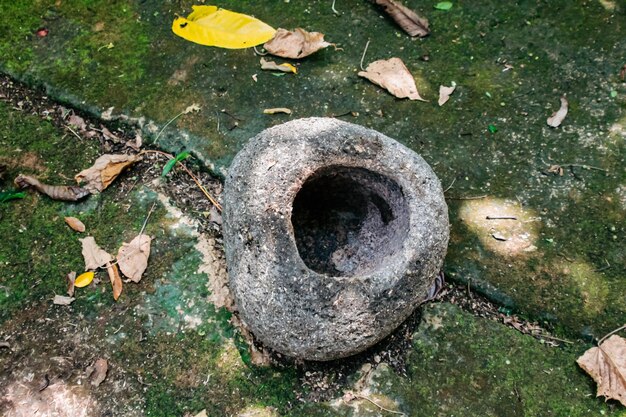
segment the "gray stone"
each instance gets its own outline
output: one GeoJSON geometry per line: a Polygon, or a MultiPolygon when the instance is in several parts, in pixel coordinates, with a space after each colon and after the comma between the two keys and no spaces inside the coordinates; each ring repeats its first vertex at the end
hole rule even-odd
{"type": "Polygon", "coordinates": [[[224,237],[231,289],[241,318],[259,340],[268,346],[291,357],[309,360],[330,360],[355,354],[378,342],[399,325],[424,299],[442,265],[448,243],[449,229],[447,210],[440,182],[426,162],[411,150],[376,131],[333,119],[309,118],[293,121],[265,130],[250,141],[235,158],[226,179],[224,195],[224,237]]]}

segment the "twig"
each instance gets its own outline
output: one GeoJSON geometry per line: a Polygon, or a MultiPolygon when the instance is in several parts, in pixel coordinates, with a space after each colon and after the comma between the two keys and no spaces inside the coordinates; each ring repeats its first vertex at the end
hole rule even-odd
{"type": "Polygon", "coordinates": [[[486,216],[487,221],[488,220],[517,220],[517,217],[513,216],[489,216],[490,215],[486,216]]]}
{"type": "Polygon", "coordinates": [[[335,9],[335,4],[336,0],[333,0],[332,3],[331,8],[334,14],[338,16],[342,15],[335,9]]]}
{"type": "Polygon", "coordinates": [[[444,193],[445,193],[450,190],[456,181],[457,178],[455,176],[453,180],[450,184],[443,192],[444,193]]]}
{"type": "Polygon", "coordinates": [[[155,207],[156,203],[156,200],[152,205],[145,219],[141,229],[139,233],[139,235],[142,235],[147,225],[149,219],[155,207]]]}
{"type": "Polygon", "coordinates": [[[181,112],[168,121],[159,132],[156,137],[154,143],[155,146],[157,144],[160,137],[165,129],[174,121],[181,116],[189,112],[186,109],[181,112]]]}
{"type": "Polygon", "coordinates": [[[614,330],[607,334],[598,342],[598,346],[600,346],[604,341],[604,340],[618,332],[626,329],[626,324],[625,324],[620,327],[614,330]]]}
{"type": "Polygon", "coordinates": [[[561,164],[561,166],[578,167],[585,169],[602,171],[604,172],[608,172],[608,170],[601,168],[584,164],[574,164],[569,163],[565,164],[561,164]]]}
{"type": "Polygon", "coordinates": [[[256,46],[254,46],[253,49],[257,55],[261,56],[265,56],[269,54],[268,52],[262,53],[257,50],[256,46]]]}
{"type": "MultiPolygon", "coordinates": [[[[193,179],[196,184],[205,195],[210,202],[221,212],[222,211],[222,207],[208,192],[201,184],[197,178],[182,162],[183,161],[178,161],[178,165],[179,163],[187,173],[193,179]]],[[[146,153],[155,153],[163,155],[171,159],[175,157],[168,153],[162,151],[156,150],[142,150],[139,155],[146,153]]]]}
{"type": "Polygon", "coordinates": [[[488,195],[482,195],[478,196],[469,196],[451,197],[445,197],[446,199],[455,200],[470,200],[483,199],[488,197],[488,195]]]}
{"type": "Polygon", "coordinates": [[[218,134],[220,134],[220,124],[219,113],[220,112],[216,111],[217,129],[216,127],[217,133],[218,134]]]}
{"type": "Polygon", "coordinates": [[[360,67],[362,71],[365,71],[365,69],[363,66],[363,64],[369,44],[370,44],[370,41],[369,38],[365,46],[361,59],[360,63],[360,67]]]}
{"type": "Polygon", "coordinates": [[[562,339],[552,336],[541,333],[530,333],[534,336],[540,337],[565,343],[569,344],[573,344],[574,342],[564,339],[562,339]]]}
{"type": "Polygon", "coordinates": [[[563,253],[562,252],[558,252],[557,255],[562,257],[567,261],[571,263],[575,262],[574,261],[574,260],[570,258],[563,253]]]}
{"type": "Polygon", "coordinates": [[[75,132],[72,128],[67,125],[64,126],[75,136],[80,140],[82,141],[83,137],[82,139],[81,136],[79,136],[77,132],[75,132]]]}
{"type": "Polygon", "coordinates": [[[381,405],[375,402],[371,399],[365,396],[358,394],[355,393],[354,395],[356,398],[360,398],[368,401],[374,405],[382,410],[386,411],[390,413],[401,415],[405,416],[405,413],[393,410],[388,409],[381,405]]]}
{"type": "Polygon", "coordinates": [[[600,272],[608,269],[612,267],[611,266],[607,259],[604,259],[607,265],[603,267],[596,269],[595,268],[595,272],[600,272]]]}

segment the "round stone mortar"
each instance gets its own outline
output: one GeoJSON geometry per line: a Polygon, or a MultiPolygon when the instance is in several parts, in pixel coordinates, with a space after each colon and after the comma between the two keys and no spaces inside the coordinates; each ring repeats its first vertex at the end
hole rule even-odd
{"type": "Polygon", "coordinates": [[[345,357],[359,352],[378,342],[398,326],[424,299],[443,263],[449,236],[447,209],[439,180],[425,161],[411,150],[378,132],[357,125],[326,118],[309,118],[292,121],[266,130],[255,137],[237,154],[226,177],[224,195],[224,238],[230,285],[240,317],[258,339],[267,346],[294,358],[325,361],[345,357]]]}

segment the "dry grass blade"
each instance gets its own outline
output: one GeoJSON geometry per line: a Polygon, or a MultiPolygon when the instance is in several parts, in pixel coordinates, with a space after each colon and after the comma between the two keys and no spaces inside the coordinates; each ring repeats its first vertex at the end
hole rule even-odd
{"type": "Polygon", "coordinates": [[[424,37],[430,34],[430,32],[428,20],[420,16],[415,12],[408,8],[398,1],[390,0],[370,0],[375,4],[382,7],[387,14],[408,34],[412,36],[424,37]]]}

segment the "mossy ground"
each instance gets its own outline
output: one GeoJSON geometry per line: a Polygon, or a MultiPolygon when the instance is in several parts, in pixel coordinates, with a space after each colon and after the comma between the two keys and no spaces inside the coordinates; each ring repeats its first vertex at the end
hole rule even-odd
{"type": "MultiPolygon", "coordinates": [[[[422,40],[410,39],[366,1],[336,3],[337,17],[327,1],[287,2],[220,1],[218,6],[255,15],[275,27],[301,27],[322,32],[342,50],[328,48],[298,63],[299,74],[278,76],[261,71],[253,50],[224,50],[196,45],[175,37],[169,28],[175,14],[187,14],[193,2],[39,0],[31,2],[0,2],[0,69],[32,85],[45,86],[51,97],[97,116],[113,106],[112,114],[155,121],[157,129],[144,125],[145,139],[153,139],[159,128],[194,102],[203,110],[177,118],[158,142],[173,153],[187,147],[212,170],[221,174],[246,140],[264,128],[295,117],[343,115],[342,119],[377,129],[419,152],[433,167],[447,190],[452,232],[445,270],[451,280],[469,285],[509,309],[552,328],[561,337],[590,341],[621,325],[626,312],[624,146],[626,135],[626,84],[619,77],[626,48],[626,10],[620,2],[582,1],[455,2],[450,12],[435,11],[431,3],[405,2],[430,19],[432,35],[422,40]],[[428,104],[398,100],[357,76],[362,53],[370,40],[364,63],[397,55],[406,62],[428,104]],[[551,129],[545,123],[565,93],[571,109],[561,128],[551,129]],[[436,106],[437,86],[455,81],[459,87],[444,107],[436,106]],[[267,107],[290,107],[294,115],[263,115],[267,107]],[[517,221],[487,221],[483,215],[517,215],[517,221]],[[551,165],[562,165],[563,176],[547,172],[551,165]],[[45,38],[35,35],[38,28],[50,30],[45,38]]],[[[321,405],[297,402],[292,393],[300,381],[292,368],[274,371],[248,368],[244,349],[225,312],[207,305],[202,274],[193,274],[199,260],[193,249],[194,237],[170,235],[163,206],[159,205],[146,231],[156,236],[150,278],[138,286],[127,286],[122,301],[113,302],[105,282],[79,296],[70,309],[81,318],[80,327],[98,329],[91,340],[110,339],[109,351],[124,382],[124,368],[146,377],[131,384],[141,410],[152,416],[197,411],[201,406],[220,416],[254,405],[276,407],[281,415],[330,415],[340,412],[321,405]],[[171,326],[177,319],[177,296],[199,302],[181,310],[211,323],[182,335],[171,326]],[[197,375],[213,373],[227,347],[237,346],[244,359],[232,370],[220,370],[204,380],[197,375]],[[150,308],[134,316],[135,302],[150,308]],[[107,321],[103,312],[110,310],[116,319],[107,321]]],[[[0,317],[5,333],[28,321],[33,336],[45,326],[36,322],[47,314],[72,315],[49,305],[52,295],[65,293],[64,274],[82,268],[79,241],[63,222],[63,216],[73,215],[83,220],[100,245],[111,252],[140,229],[154,195],[125,194],[117,183],[106,193],[79,204],[58,203],[31,192],[24,200],[0,204],[0,232],[7,242],[0,246],[0,317]]],[[[73,174],[89,165],[102,150],[94,143],[76,141],[47,122],[0,105],[0,163],[9,166],[1,189],[9,188],[16,173],[34,174],[51,183],[72,183],[73,174]]],[[[498,364],[503,380],[492,381],[475,362],[472,369],[495,391],[472,411],[534,414],[541,407],[583,416],[584,410],[607,411],[600,403],[580,401],[572,410],[530,387],[510,386],[521,369],[515,361],[508,369],[498,364]]],[[[433,363],[417,341],[411,377],[400,385],[405,396],[438,407],[431,385],[453,386],[452,381],[470,383],[465,397],[449,390],[444,392],[462,410],[471,396],[486,396],[465,375],[446,382],[441,363],[433,363]],[[432,364],[433,381],[421,386],[418,367],[432,364]]],[[[498,346],[464,346],[462,333],[508,337],[511,351],[532,351],[578,381],[583,377],[564,365],[579,351],[550,353],[495,327],[470,324],[450,327],[449,347],[460,346],[487,366],[495,356],[479,356],[479,350],[498,346]]],[[[554,377],[544,389],[563,393],[572,387],[554,377]]],[[[570,392],[575,399],[593,391],[580,381],[578,392],[570,392]]],[[[84,361],[97,354],[88,348],[84,361]]]]}

